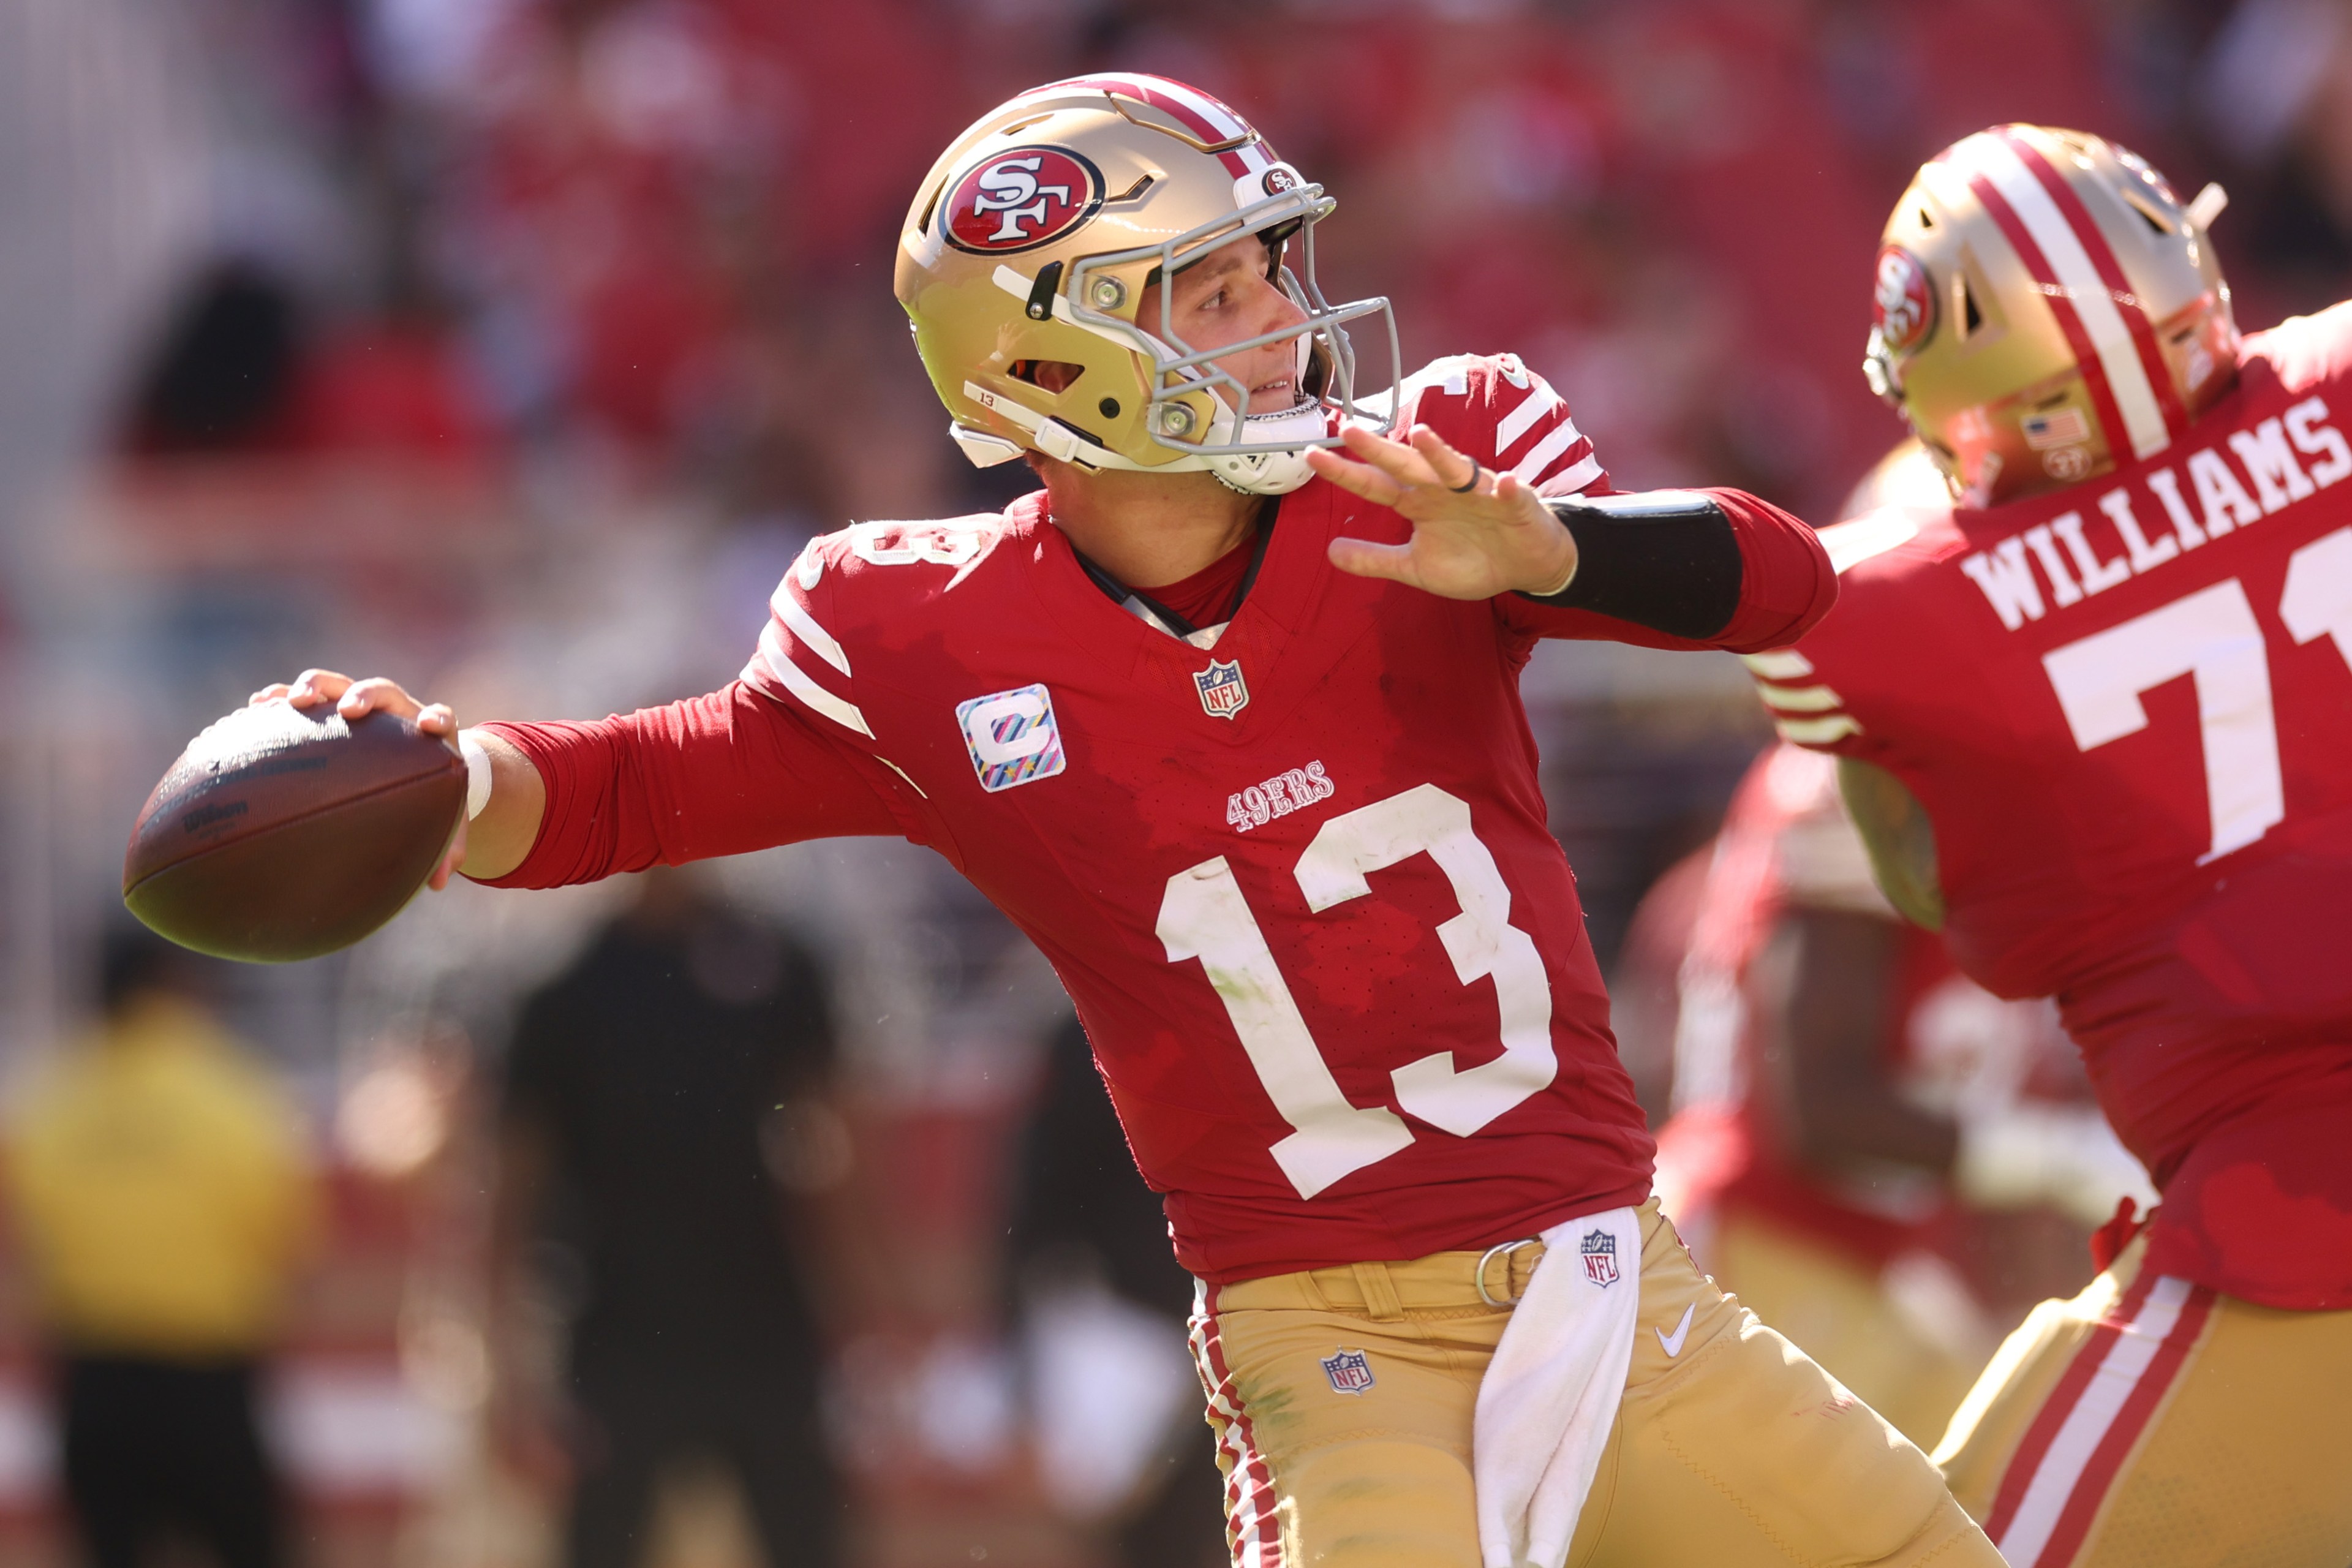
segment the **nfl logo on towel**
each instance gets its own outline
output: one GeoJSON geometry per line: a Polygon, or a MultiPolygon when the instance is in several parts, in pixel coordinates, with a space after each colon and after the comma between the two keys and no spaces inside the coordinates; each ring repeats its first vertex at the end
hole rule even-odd
{"type": "Polygon", "coordinates": [[[1353,1395],[1362,1394],[1373,1386],[1376,1380],[1370,1366],[1367,1352],[1340,1349],[1331,1357],[1320,1359],[1319,1363],[1335,1392],[1353,1395]]]}
{"type": "Polygon", "coordinates": [[[1249,703],[1250,696],[1238,661],[1213,661],[1207,669],[1194,673],[1193,677],[1203,709],[1210,716],[1232,720],[1249,703]]]}
{"type": "Polygon", "coordinates": [[[1615,1238],[1610,1233],[1596,1228],[1582,1238],[1580,1249],[1588,1279],[1603,1289],[1612,1284],[1619,1279],[1615,1238]]]}

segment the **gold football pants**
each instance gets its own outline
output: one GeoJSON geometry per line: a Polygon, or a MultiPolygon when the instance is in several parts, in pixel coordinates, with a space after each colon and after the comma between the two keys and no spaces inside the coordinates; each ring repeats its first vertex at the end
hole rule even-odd
{"type": "Polygon", "coordinates": [[[1711,1246],[1702,1247],[1716,1279],[1758,1317],[1798,1344],[1827,1372],[1922,1448],[1935,1445],[1983,1365],[1982,1353],[1966,1359],[1916,1327],[1891,1298],[1879,1275],[1834,1249],[1739,1211],[1716,1219],[1711,1246]]]}
{"type": "Polygon", "coordinates": [[[1960,1501],[1985,1524],[2013,1568],[2344,1568],[2352,1552],[2352,1313],[2270,1310],[2141,1269],[2142,1239],[2074,1300],[2044,1301],[2006,1342],[1958,1412],[1936,1455],[1960,1501]]]}
{"type": "MultiPolygon", "coordinates": [[[[1480,1299],[1477,1254],[1459,1251],[1401,1263],[1356,1264],[1202,1289],[1192,1332],[1226,1485],[1228,1528],[1239,1568],[1478,1568],[1470,1449],[1476,1388],[1510,1312],[1480,1299]]],[[[1927,1458],[1788,1342],[1700,1276],[1654,1202],[1642,1209],[1639,1323],[1627,1388],[1569,1554],[1570,1568],[1895,1563],[2000,1568],[1990,1544],[1953,1501],[1927,1458]]],[[[1486,1290],[1507,1301],[1523,1288],[1540,1248],[1531,1247],[1488,1263],[1486,1290]]]]}

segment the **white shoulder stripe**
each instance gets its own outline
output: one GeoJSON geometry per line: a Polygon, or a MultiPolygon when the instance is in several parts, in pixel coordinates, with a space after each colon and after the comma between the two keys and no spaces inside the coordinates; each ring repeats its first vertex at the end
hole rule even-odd
{"type": "Polygon", "coordinates": [[[2006,198],[2050,264],[2090,337],[2124,420],[2135,455],[2143,458],[2169,447],[2170,438],[2150,383],[2126,324],[2070,222],[2012,148],[1998,136],[1979,132],[1961,144],[1969,164],[1983,174],[2006,198]]]}
{"type": "Polygon", "coordinates": [[[1844,737],[1861,732],[1862,725],[1846,713],[1837,713],[1822,718],[1803,720],[1776,717],[1775,727],[1781,737],[1794,744],[1814,746],[1826,745],[1844,737]]]}
{"type": "Polygon", "coordinates": [[[1755,654],[1739,656],[1742,662],[1757,675],[1777,681],[1801,679],[1813,673],[1814,668],[1809,659],[1794,649],[1780,649],[1755,654]]]}
{"type": "Polygon", "coordinates": [[[845,677],[852,673],[850,665],[839,642],[819,625],[785,586],[780,585],[772,598],[772,609],[796,637],[845,677]]]}
{"type": "Polygon", "coordinates": [[[817,713],[844,727],[872,739],[874,735],[859,709],[854,704],[828,691],[795,666],[770,637],[763,637],[759,652],[760,665],[795,699],[817,713]]]}
{"type": "Polygon", "coordinates": [[[1602,469],[1597,455],[1589,455],[1550,479],[1542,482],[1538,493],[1550,496],[1572,494],[1591,484],[1601,476],[1602,469]]]}
{"type": "Polygon", "coordinates": [[[1538,422],[1554,409],[1565,409],[1565,405],[1551,389],[1538,378],[1530,392],[1498,424],[1496,430],[1494,449],[1498,458],[1511,447],[1538,422]]]}
{"type": "Polygon", "coordinates": [[[1794,687],[1759,681],[1759,689],[1766,703],[1776,710],[1791,712],[1823,712],[1843,707],[1843,699],[1833,689],[1824,685],[1794,687]]]}
{"type": "Polygon", "coordinates": [[[1535,483],[1549,465],[1569,451],[1582,437],[1571,418],[1564,420],[1535,446],[1510,471],[1524,483],[1535,483]]]}

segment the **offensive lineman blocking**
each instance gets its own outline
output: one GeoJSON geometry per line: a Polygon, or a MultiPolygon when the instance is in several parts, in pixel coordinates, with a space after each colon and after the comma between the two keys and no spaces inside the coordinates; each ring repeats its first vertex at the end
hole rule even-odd
{"type": "Polygon", "coordinates": [[[1836,612],[1791,648],[1749,658],[1784,738],[1834,752],[1888,897],[1923,924],[1941,927],[1960,966],[2000,995],[2055,995],[2108,1118],[2163,1194],[2150,1220],[2109,1226],[2101,1276],[2075,1300],[2045,1302],[2012,1337],[1956,1415],[1937,1458],[2014,1568],[2180,1568],[2221,1563],[2337,1568],[2352,1554],[2352,304],[2240,340],[2207,230],[2224,202],[2217,186],[2184,205],[2146,163],[2094,135],[2010,124],[1963,140],[1921,168],[1885,229],[1868,369],[1950,478],[1957,509],[1890,508],[1823,532],[1844,584],[1836,612]]]}
{"type": "MultiPolygon", "coordinates": [[[[1002,105],[956,141],[917,191],[899,254],[898,291],[961,446],[979,462],[1028,458],[1046,487],[995,517],[858,525],[813,542],[772,598],[773,617],[740,681],[708,697],[592,724],[498,724],[466,732],[485,786],[452,860],[478,879],[536,887],[825,835],[901,835],[945,854],[1045,951],[1076,1001],[1143,1173],[1164,1194],[1179,1257],[1202,1282],[1193,1335],[1217,1434],[1236,1563],[1362,1568],[1678,1562],[1992,1564],[1997,1559],[1920,1452],[1697,1273],[1648,1194],[1652,1148],[1608,1034],[1605,1000],[1565,861],[1549,831],[1515,678],[1538,637],[1754,650],[1792,642],[1828,607],[1835,582],[1810,529],[1737,490],[1611,496],[1598,459],[1553,392],[1509,356],[1446,359],[1379,397],[1363,390],[1344,323],[1386,315],[1385,300],[1325,303],[1313,276],[1313,229],[1331,204],[1216,100],[1154,77],[1111,76],[1050,84],[1002,105]]],[[[421,712],[398,687],[314,672],[259,697],[421,712]]]]}

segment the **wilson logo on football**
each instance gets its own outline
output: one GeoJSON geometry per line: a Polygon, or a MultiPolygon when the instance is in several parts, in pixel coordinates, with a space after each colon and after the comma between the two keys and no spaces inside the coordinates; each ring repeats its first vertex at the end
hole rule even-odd
{"type": "Polygon", "coordinates": [[[1873,319],[1889,353],[1903,355],[1917,348],[1926,339],[1933,323],[1934,298],[1930,279],[1923,264],[1902,247],[1891,245],[1883,247],[1876,260],[1873,319]]]}
{"type": "Polygon", "coordinates": [[[1026,145],[1003,152],[971,168],[956,183],[942,204],[941,230],[949,242],[968,252],[1000,253],[1024,250],[1052,242],[1092,216],[1102,203],[1102,176],[1090,162],[1064,149],[1026,145]]]}

